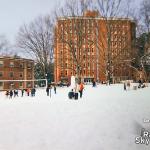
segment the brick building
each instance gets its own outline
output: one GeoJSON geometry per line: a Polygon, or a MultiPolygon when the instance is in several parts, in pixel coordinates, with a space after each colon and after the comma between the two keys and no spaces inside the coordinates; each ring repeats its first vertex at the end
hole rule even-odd
{"type": "Polygon", "coordinates": [[[135,52],[134,54],[135,31],[135,23],[131,20],[127,18],[105,18],[101,16],[95,11],[86,11],[83,16],[75,17],[62,17],[58,19],[55,30],[55,39],[54,56],[55,60],[54,67],[55,82],[58,82],[62,80],[69,80],[72,75],[76,76],[77,73],[85,82],[89,82],[94,79],[98,81],[105,81],[109,78],[116,82],[121,80],[132,79],[134,78],[134,68],[130,67],[134,58],[135,52]]]}
{"type": "Polygon", "coordinates": [[[26,59],[18,57],[0,57],[0,90],[14,89],[31,88],[33,87],[33,82],[31,80],[34,80],[34,61],[29,59],[26,59]],[[18,80],[29,80],[31,81],[16,81],[18,80]],[[10,81],[7,81],[8,80],[10,81]]]}

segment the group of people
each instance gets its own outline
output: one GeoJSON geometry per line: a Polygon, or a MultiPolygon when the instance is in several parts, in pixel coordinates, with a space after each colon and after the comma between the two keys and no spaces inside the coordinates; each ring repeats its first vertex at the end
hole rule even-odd
{"type": "MultiPolygon", "coordinates": [[[[13,98],[18,97],[19,97],[19,92],[21,97],[22,97],[26,95],[27,96],[29,96],[34,97],[36,93],[36,89],[34,88],[28,88],[26,89],[22,89],[18,90],[18,89],[11,90],[7,90],[5,94],[7,98],[13,99],[11,98],[15,97],[13,98]]],[[[82,97],[84,88],[84,84],[82,83],[80,83],[77,88],[71,89],[72,90],[68,93],[68,97],[71,99],[78,99],[78,94],[81,99],[82,97]]],[[[55,95],[56,93],[56,85],[52,86],[53,85],[48,85],[46,89],[47,96],[50,96],[51,98],[51,92],[53,88],[55,95]]],[[[93,82],[93,87],[97,86],[95,85],[97,84],[93,82]]]]}
{"type": "Polygon", "coordinates": [[[126,81],[128,82],[124,82],[124,88],[125,92],[126,90],[130,90],[130,84],[131,86],[130,81],[126,81]]]}
{"type": "MultiPolygon", "coordinates": [[[[51,98],[51,92],[52,86],[50,85],[48,85],[46,89],[47,96],[50,96],[51,98]]],[[[54,84],[53,89],[54,87],[54,92],[56,95],[56,86],[54,84]]]]}
{"type": "Polygon", "coordinates": [[[138,88],[145,88],[146,86],[143,81],[142,83],[142,80],[139,80],[138,83],[139,83],[138,88]]]}
{"type": "Polygon", "coordinates": [[[78,90],[77,88],[73,89],[71,89],[71,90],[68,94],[69,99],[78,99],[78,91],[81,99],[82,98],[84,87],[83,83],[80,83],[78,87],[78,90]]]}
{"type": "MultiPolygon", "coordinates": [[[[34,88],[30,89],[28,88],[26,89],[22,89],[20,90],[21,92],[21,96],[22,98],[25,94],[25,92],[27,96],[30,96],[31,94],[31,97],[34,97],[36,92],[36,89],[34,88]]],[[[11,98],[15,97],[14,98],[19,96],[19,90],[18,89],[13,89],[15,90],[7,90],[5,94],[7,98],[13,99],[11,98]]]]}
{"type": "MultiPolygon", "coordinates": [[[[146,86],[145,82],[144,84],[140,79],[138,82],[138,86],[134,86],[133,87],[134,90],[134,87],[136,87],[136,89],[139,88],[145,88],[146,86]]],[[[125,92],[126,90],[130,90],[131,83],[129,82],[131,81],[126,81],[128,82],[124,82],[124,88],[125,92]]]]}

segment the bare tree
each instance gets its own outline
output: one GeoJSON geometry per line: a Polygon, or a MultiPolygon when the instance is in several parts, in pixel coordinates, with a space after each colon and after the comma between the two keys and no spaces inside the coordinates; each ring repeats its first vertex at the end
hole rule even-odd
{"type": "Polygon", "coordinates": [[[149,60],[150,56],[149,52],[150,38],[150,1],[148,0],[143,0],[141,3],[139,13],[139,24],[142,30],[141,31],[138,38],[137,39],[137,43],[138,41],[137,45],[139,50],[140,59],[139,57],[139,65],[141,69],[142,70],[144,75],[143,79],[147,81],[150,75],[149,74],[150,70],[149,69],[150,64],[149,60]]]}
{"type": "Polygon", "coordinates": [[[0,35],[0,54],[3,55],[7,55],[8,54],[8,50],[10,46],[9,42],[8,41],[4,35],[0,35]]]}
{"type": "MultiPolygon", "coordinates": [[[[132,41],[130,36],[131,30],[128,28],[126,28],[124,33],[120,32],[123,30],[121,23],[121,21],[117,20],[116,23],[114,23],[116,18],[119,18],[119,16],[122,21],[122,17],[128,20],[128,19],[124,17],[128,17],[132,14],[131,13],[128,9],[125,10],[123,5],[127,4],[129,6],[126,8],[129,8],[131,4],[122,0],[97,0],[96,7],[104,21],[104,25],[105,31],[104,33],[100,33],[101,35],[101,39],[105,39],[98,42],[98,49],[100,49],[101,53],[101,54],[105,54],[103,56],[105,60],[105,63],[100,67],[104,67],[106,71],[105,74],[108,81],[113,77],[114,68],[115,68],[126,59],[131,60],[133,56],[132,52],[133,47],[135,43],[134,42],[136,41],[132,41]],[[117,48],[118,49],[113,48],[116,47],[112,43],[112,39],[116,39],[118,43],[119,40],[122,46],[121,50],[117,48]],[[119,34],[115,36],[115,32],[118,32],[118,29],[120,29],[119,34]],[[116,53],[116,54],[118,55],[113,55],[111,54],[115,54],[115,51],[121,51],[116,53]],[[123,58],[125,52],[126,50],[126,58],[123,58]],[[103,41],[106,41],[104,44],[103,41]],[[119,36],[119,38],[116,37],[119,36]],[[122,44],[126,43],[125,44],[125,45],[122,44]]],[[[135,36],[134,32],[132,35],[135,36]]],[[[114,43],[115,43],[114,41],[113,42],[114,43]]]]}
{"type": "Polygon", "coordinates": [[[17,46],[23,50],[23,53],[27,53],[31,55],[35,60],[38,65],[38,66],[42,72],[42,76],[45,78],[49,75],[47,74],[51,74],[52,71],[50,67],[53,62],[53,24],[51,19],[50,16],[46,15],[48,16],[41,16],[36,19],[28,25],[23,25],[20,29],[17,38],[17,46]]]}
{"type": "Polygon", "coordinates": [[[141,3],[140,14],[143,24],[144,28],[145,26],[145,30],[148,34],[150,31],[150,1],[148,0],[143,0],[141,3]]]}

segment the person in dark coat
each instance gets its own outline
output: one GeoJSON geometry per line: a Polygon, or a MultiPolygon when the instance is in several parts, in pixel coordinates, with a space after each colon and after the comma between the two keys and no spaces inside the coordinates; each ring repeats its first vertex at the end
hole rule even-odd
{"type": "Polygon", "coordinates": [[[21,91],[21,95],[23,98],[24,93],[24,89],[22,89],[21,91]]]}
{"type": "Polygon", "coordinates": [[[70,99],[74,98],[75,94],[73,90],[73,88],[68,94],[69,99],[70,99]]]}
{"type": "Polygon", "coordinates": [[[16,88],[15,93],[18,98],[18,90],[16,88]]]}
{"type": "Polygon", "coordinates": [[[10,95],[9,93],[10,97],[8,97],[12,99],[13,93],[13,92],[14,91],[10,90],[10,95]]]}
{"type": "Polygon", "coordinates": [[[54,84],[54,92],[56,95],[56,86],[54,84]]]}
{"type": "Polygon", "coordinates": [[[16,97],[17,93],[16,95],[16,89],[14,89],[14,95],[13,93],[14,97],[16,97]]]}
{"type": "Polygon", "coordinates": [[[35,92],[36,92],[35,88],[32,88],[31,91],[31,96],[34,97],[35,96],[35,92]]]}
{"type": "Polygon", "coordinates": [[[140,80],[137,82],[139,83],[138,88],[141,88],[142,84],[142,81],[140,80]]]}
{"type": "Polygon", "coordinates": [[[124,81],[124,89],[126,92],[126,83],[124,81]]]}
{"type": "Polygon", "coordinates": [[[47,96],[49,96],[49,85],[46,89],[47,96]]]}
{"type": "Polygon", "coordinates": [[[8,99],[9,93],[8,89],[5,94],[8,99]]]}
{"type": "Polygon", "coordinates": [[[96,83],[94,79],[92,82],[93,87],[96,87],[96,83]]]}

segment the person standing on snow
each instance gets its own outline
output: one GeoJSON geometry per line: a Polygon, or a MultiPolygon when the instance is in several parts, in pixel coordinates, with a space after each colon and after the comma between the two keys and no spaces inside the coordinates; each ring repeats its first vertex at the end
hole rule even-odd
{"type": "Polygon", "coordinates": [[[8,97],[12,99],[13,93],[13,92],[14,91],[10,90],[10,95],[9,93],[10,97],[8,97]]]}
{"type": "Polygon", "coordinates": [[[31,95],[30,94],[30,89],[28,87],[27,92],[27,96],[31,95]]]}
{"type": "Polygon", "coordinates": [[[49,86],[47,86],[46,91],[48,97],[49,95],[49,86]]]}
{"type": "Polygon", "coordinates": [[[21,89],[21,97],[23,97],[24,93],[24,89],[21,89]]]}
{"type": "Polygon", "coordinates": [[[80,83],[79,88],[80,98],[82,98],[84,86],[83,83],[80,83]]]}
{"type": "Polygon", "coordinates": [[[126,83],[124,81],[124,89],[126,92],[126,83]]]}
{"type": "Polygon", "coordinates": [[[56,95],[56,86],[54,84],[54,92],[56,95]]]}
{"type": "Polygon", "coordinates": [[[130,81],[127,81],[127,85],[129,91],[130,89],[130,81]]]}

